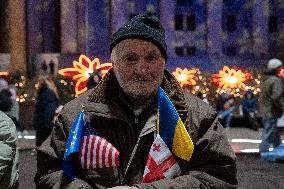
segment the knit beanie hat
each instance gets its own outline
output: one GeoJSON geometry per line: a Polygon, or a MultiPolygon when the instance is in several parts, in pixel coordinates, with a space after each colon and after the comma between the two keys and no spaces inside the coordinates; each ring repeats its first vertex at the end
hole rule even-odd
{"type": "Polygon", "coordinates": [[[281,66],[282,66],[282,62],[278,59],[274,58],[275,59],[270,59],[268,63],[267,68],[269,70],[274,70],[281,66]]]}
{"type": "Polygon", "coordinates": [[[141,39],[152,42],[154,44],[158,47],[162,54],[165,59],[167,60],[167,55],[166,51],[167,47],[165,41],[165,31],[158,19],[158,18],[148,13],[143,13],[145,14],[141,14],[134,17],[123,26],[116,32],[112,35],[112,37],[110,45],[110,51],[120,42],[123,40],[132,38],[135,39],[141,39]]]}

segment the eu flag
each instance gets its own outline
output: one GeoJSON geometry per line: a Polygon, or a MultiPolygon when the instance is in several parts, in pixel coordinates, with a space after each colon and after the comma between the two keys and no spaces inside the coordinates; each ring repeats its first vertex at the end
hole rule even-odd
{"type": "Polygon", "coordinates": [[[189,161],[192,155],[194,148],[194,146],[190,136],[189,135],[186,129],[175,108],[171,101],[161,87],[159,87],[158,92],[158,133],[159,131],[161,137],[164,141],[168,147],[175,155],[185,160],[189,161]]]}
{"type": "Polygon", "coordinates": [[[66,143],[66,149],[64,154],[63,165],[63,171],[66,176],[73,180],[76,179],[76,169],[73,163],[74,163],[74,159],[75,157],[76,159],[75,154],[79,152],[81,143],[81,138],[84,130],[85,124],[85,116],[83,111],[82,110],[71,127],[69,132],[68,139],[66,143]]]}

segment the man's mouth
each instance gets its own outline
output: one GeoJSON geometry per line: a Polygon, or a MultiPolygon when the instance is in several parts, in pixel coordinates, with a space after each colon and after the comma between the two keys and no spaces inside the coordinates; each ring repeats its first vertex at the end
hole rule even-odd
{"type": "Polygon", "coordinates": [[[151,79],[139,78],[134,78],[133,81],[133,83],[140,82],[151,82],[152,80],[151,79]]]}

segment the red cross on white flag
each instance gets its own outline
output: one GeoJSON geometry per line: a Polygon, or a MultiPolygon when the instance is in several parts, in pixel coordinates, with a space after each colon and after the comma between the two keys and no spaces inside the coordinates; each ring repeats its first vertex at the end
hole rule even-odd
{"type": "Polygon", "coordinates": [[[157,136],[151,147],[151,148],[145,168],[143,177],[143,181],[144,183],[148,183],[153,181],[158,180],[165,178],[173,178],[180,175],[180,168],[174,157],[169,149],[163,140],[160,136],[161,135],[157,135],[157,136]]]}

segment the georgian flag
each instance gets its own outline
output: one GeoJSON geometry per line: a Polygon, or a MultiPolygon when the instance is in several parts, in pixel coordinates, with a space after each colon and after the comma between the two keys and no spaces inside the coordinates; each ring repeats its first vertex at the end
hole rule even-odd
{"type": "Polygon", "coordinates": [[[180,168],[173,155],[159,134],[157,136],[151,147],[147,162],[145,168],[143,178],[143,182],[146,183],[166,178],[174,178],[180,175],[181,171],[180,172],[180,168]]]}
{"type": "Polygon", "coordinates": [[[94,134],[93,128],[87,127],[85,129],[85,133],[81,140],[81,144],[79,154],[79,158],[80,164],[82,169],[92,169],[99,168],[114,167],[118,167],[119,165],[119,152],[113,145],[103,138],[94,134]]]}

